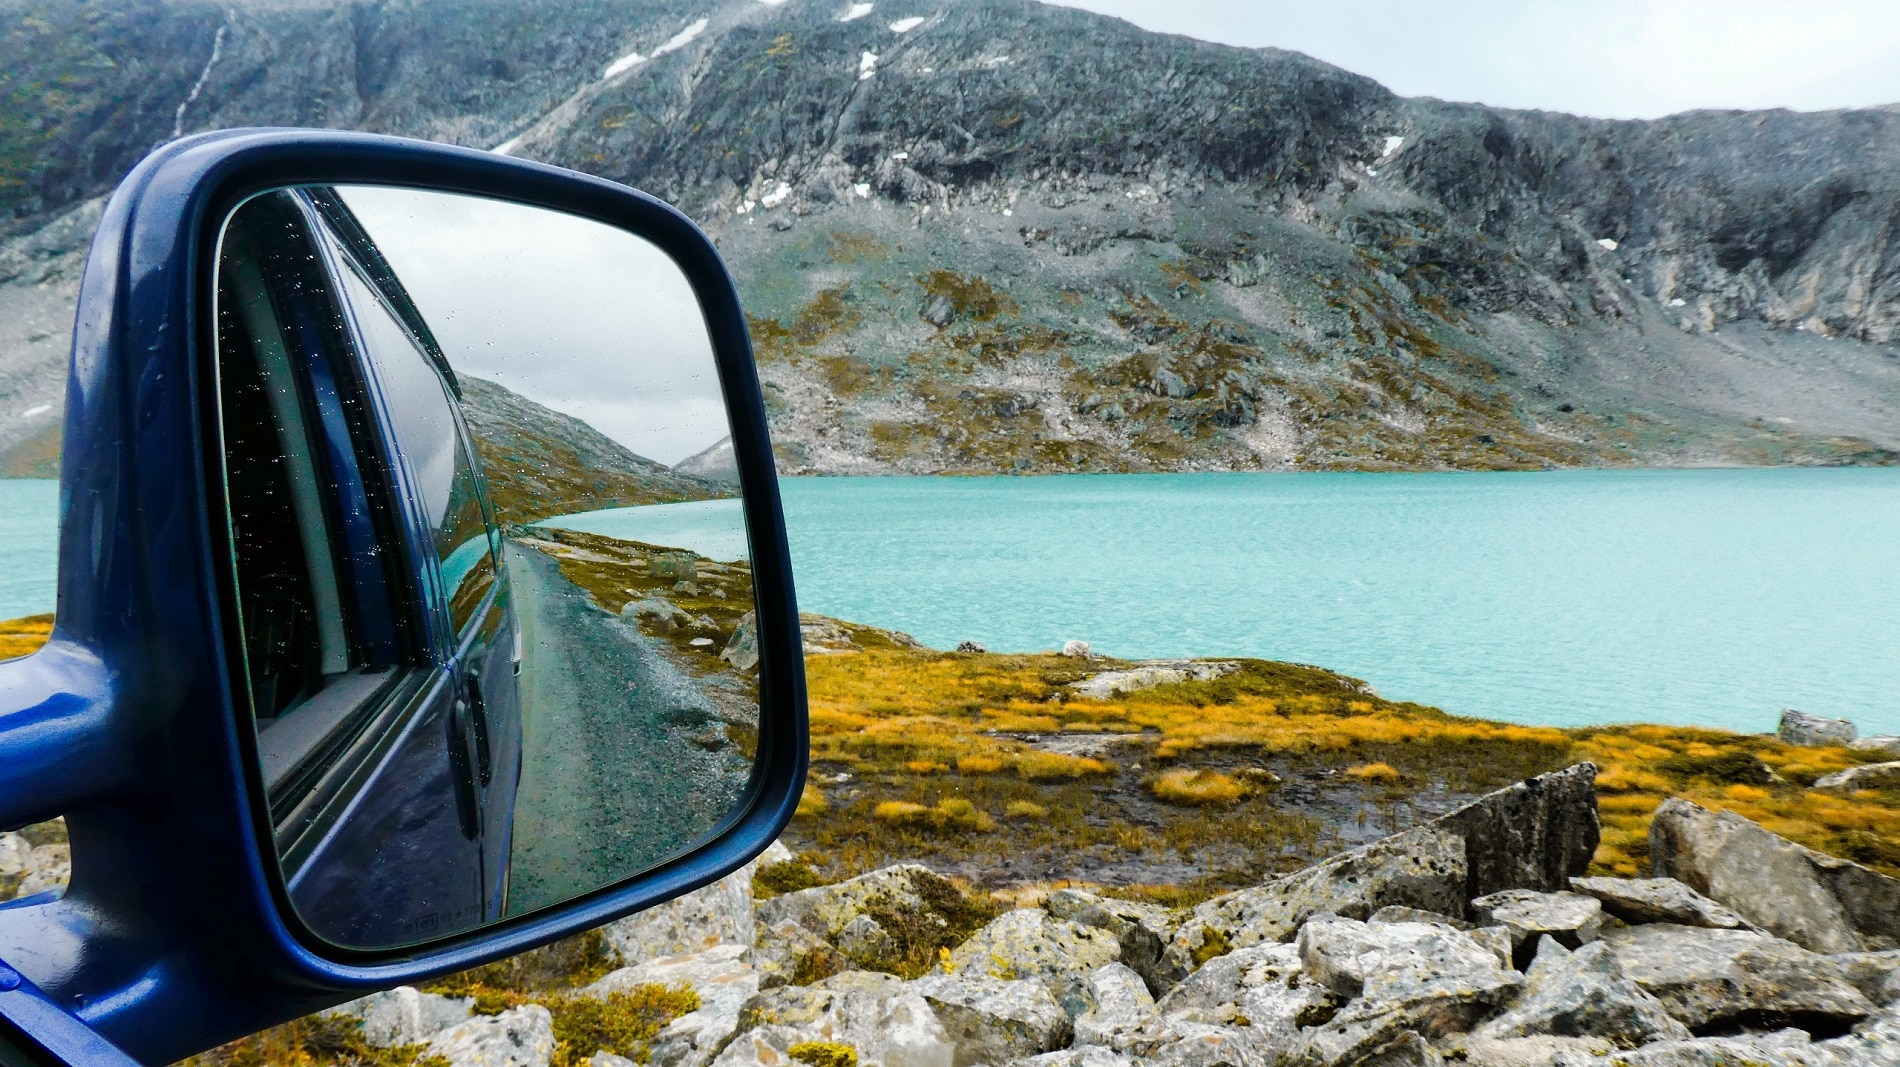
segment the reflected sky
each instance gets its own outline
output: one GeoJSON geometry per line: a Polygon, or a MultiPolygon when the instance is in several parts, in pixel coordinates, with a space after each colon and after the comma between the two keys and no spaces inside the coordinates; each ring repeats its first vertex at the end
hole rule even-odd
{"type": "Polygon", "coordinates": [[[640,455],[671,465],[696,454],[728,434],[727,422],[705,322],[687,280],[670,258],[646,240],[600,223],[517,204],[426,191],[371,187],[338,189],[407,287],[456,370],[497,382],[535,402],[581,419],[640,455]]]}

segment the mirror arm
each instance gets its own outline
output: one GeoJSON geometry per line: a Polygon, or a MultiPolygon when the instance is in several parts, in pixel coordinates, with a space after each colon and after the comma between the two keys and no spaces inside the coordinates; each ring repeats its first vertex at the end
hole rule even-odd
{"type": "Polygon", "coordinates": [[[56,635],[44,648],[25,658],[0,662],[0,710],[0,741],[0,766],[7,768],[0,780],[0,830],[55,818],[82,804],[108,794],[132,779],[132,762],[113,722],[110,676],[102,660],[88,649],[56,635]]]}
{"type": "Polygon", "coordinates": [[[0,1062],[60,1063],[82,1067],[143,1067],[126,1053],[80,1021],[21,974],[0,961],[0,1041],[0,1062]],[[20,1054],[18,1059],[4,1055],[9,1052],[20,1054]]]}

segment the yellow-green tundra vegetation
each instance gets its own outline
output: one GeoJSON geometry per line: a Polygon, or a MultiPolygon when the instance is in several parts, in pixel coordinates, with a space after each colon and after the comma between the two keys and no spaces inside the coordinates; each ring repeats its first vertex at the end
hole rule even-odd
{"type": "MultiPolygon", "coordinates": [[[[953,940],[972,932],[1001,907],[1060,884],[1088,884],[1114,894],[1179,906],[1311,861],[1449,809],[1473,794],[1586,759],[1595,763],[1604,834],[1591,873],[1638,876],[1647,872],[1650,815],[1670,795],[1740,814],[1802,844],[1900,877],[1900,788],[1839,793],[1810,788],[1819,777],[1883,757],[1846,747],[1793,747],[1768,736],[1690,727],[1627,725],[1559,729],[1481,720],[1379,697],[1359,681],[1312,666],[1243,659],[1221,678],[1160,685],[1099,700],[1077,696],[1073,683],[1129,664],[1056,655],[938,652],[891,632],[807,616],[813,774],[786,839],[798,858],[759,870],[753,888],[762,897],[823,884],[897,861],[920,861],[946,873],[962,891],[953,940]]],[[[440,980],[428,990],[475,998],[477,1012],[493,1014],[533,1000],[552,1012],[562,1067],[606,1047],[644,1063],[648,1043],[668,1021],[698,1005],[692,992],[653,985],[597,1001],[572,993],[616,965],[599,932],[440,980]]],[[[422,1048],[374,1049],[351,1021],[312,1016],[199,1056],[204,1067],[414,1063],[422,1048]]],[[[563,570],[611,607],[645,592],[638,577],[563,560],[563,570]]],[[[922,974],[948,945],[943,931],[921,931],[902,945],[907,970],[922,974]]],[[[44,618],[0,624],[18,655],[45,638],[44,618]]],[[[804,1062],[833,1067],[829,1050],[813,1048],[804,1062]]],[[[589,535],[552,534],[569,547],[593,545],[589,535]]],[[[800,977],[813,981],[836,969],[821,960],[800,977]]]]}

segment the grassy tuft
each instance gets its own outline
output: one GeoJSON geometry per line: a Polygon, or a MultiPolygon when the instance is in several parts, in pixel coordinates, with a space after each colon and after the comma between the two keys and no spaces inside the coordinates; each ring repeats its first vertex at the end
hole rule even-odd
{"type": "Polygon", "coordinates": [[[1209,769],[1177,768],[1162,773],[1149,780],[1148,787],[1157,798],[1169,803],[1194,806],[1232,806],[1248,793],[1246,786],[1235,778],[1221,772],[1209,769]]]}
{"type": "Polygon", "coordinates": [[[1342,772],[1347,776],[1365,782],[1388,783],[1396,783],[1403,780],[1403,775],[1388,763],[1381,761],[1351,767],[1342,772]]]}
{"type": "Polygon", "coordinates": [[[859,1060],[857,1050],[851,1045],[833,1042],[803,1042],[791,1046],[786,1052],[790,1057],[811,1067],[857,1067],[859,1060]]]}
{"type": "Polygon", "coordinates": [[[754,874],[752,887],[755,900],[761,900],[826,884],[821,876],[804,862],[795,859],[759,868],[754,874]]]}

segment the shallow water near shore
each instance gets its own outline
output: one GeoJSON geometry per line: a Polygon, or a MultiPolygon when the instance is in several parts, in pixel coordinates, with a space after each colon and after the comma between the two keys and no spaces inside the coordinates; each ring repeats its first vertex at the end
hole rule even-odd
{"type": "MultiPolygon", "coordinates": [[[[782,480],[802,609],[910,632],[935,648],[973,639],[998,652],[1049,649],[1076,638],[1119,657],[1244,655],[1318,664],[1366,679],[1387,697],[1436,705],[1457,713],[1557,726],[1634,720],[1771,731],[1783,706],[1854,719],[1865,733],[1900,731],[1900,469],[1775,469],[1521,473],[1100,475],[1029,478],[827,478],[782,480]]],[[[667,506],[592,518],[636,537],[632,524],[663,521],[677,539],[688,516],[667,506]]]]}
{"type": "MultiPolygon", "coordinates": [[[[1386,697],[1436,705],[1457,713],[1556,726],[1636,720],[1771,731],[1783,706],[1854,719],[1865,734],[1900,730],[1900,469],[1777,469],[1520,473],[1095,475],[1030,478],[823,478],[782,480],[801,609],[909,632],[936,648],[974,639],[995,651],[1031,651],[1087,639],[1099,652],[1126,657],[1245,655],[1317,664],[1368,680],[1386,697]]],[[[0,611],[12,615],[51,610],[55,491],[49,482],[0,482],[0,611]]],[[[730,500],[600,512],[560,519],[562,526],[691,547],[715,558],[732,558],[730,500]]]]}

